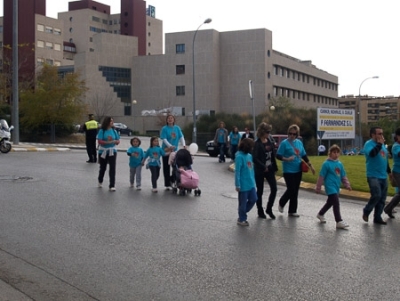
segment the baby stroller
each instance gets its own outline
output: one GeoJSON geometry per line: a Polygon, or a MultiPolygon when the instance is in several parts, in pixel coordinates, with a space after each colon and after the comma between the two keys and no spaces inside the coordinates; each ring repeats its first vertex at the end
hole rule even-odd
{"type": "Polygon", "coordinates": [[[199,178],[198,174],[192,170],[193,159],[189,151],[185,149],[181,149],[176,152],[170,154],[170,165],[172,166],[172,170],[173,176],[172,175],[173,188],[172,192],[180,195],[184,195],[187,193],[191,193],[194,189],[194,195],[199,197],[202,191],[198,188],[199,178]]]}

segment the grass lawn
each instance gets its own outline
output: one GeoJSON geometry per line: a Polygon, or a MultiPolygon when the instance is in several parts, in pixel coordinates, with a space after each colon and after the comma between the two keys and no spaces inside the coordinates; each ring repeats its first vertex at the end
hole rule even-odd
{"type": "MultiPolygon", "coordinates": [[[[369,189],[366,177],[365,157],[361,155],[351,156],[346,156],[344,155],[339,158],[343,164],[350,182],[352,189],[358,191],[369,192],[369,189]]],[[[327,156],[309,156],[310,161],[312,164],[316,172],[315,176],[310,171],[307,173],[303,173],[302,180],[305,182],[316,183],[323,162],[326,160],[327,156]]],[[[279,171],[278,170],[277,175],[282,176],[282,162],[277,159],[279,171]]],[[[395,195],[395,189],[389,184],[388,195],[395,195]]],[[[392,168],[393,163],[391,159],[389,163],[392,168]]]]}

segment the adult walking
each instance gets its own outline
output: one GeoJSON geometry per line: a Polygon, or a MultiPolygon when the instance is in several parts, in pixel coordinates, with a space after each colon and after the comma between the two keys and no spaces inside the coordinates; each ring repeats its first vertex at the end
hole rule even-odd
{"type": "Polygon", "coordinates": [[[219,163],[225,162],[225,148],[227,147],[228,139],[228,131],[225,127],[225,124],[222,120],[219,124],[219,128],[216,131],[214,138],[214,144],[219,146],[220,153],[219,158],[219,163]]]}
{"type": "Polygon", "coordinates": [[[370,130],[370,139],[365,143],[364,147],[366,162],[366,167],[367,179],[371,196],[367,204],[364,208],[362,217],[365,222],[368,222],[370,213],[374,210],[374,218],[373,222],[377,224],[386,225],[386,222],[382,219],[381,215],[385,206],[388,187],[387,174],[392,177],[388,159],[388,151],[384,144],[383,129],[379,127],[372,127],[370,130]]]}
{"type": "Polygon", "coordinates": [[[97,162],[96,145],[96,139],[98,131],[98,124],[96,120],[94,118],[94,114],[90,114],[88,115],[89,119],[83,126],[83,132],[85,132],[85,136],[86,148],[89,159],[88,159],[87,163],[95,163],[97,162]]]}
{"type": "Polygon", "coordinates": [[[288,138],[282,141],[279,146],[277,153],[277,159],[283,161],[282,165],[283,167],[283,175],[287,189],[281,197],[280,199],[278,208],[279,212],[283,213],[285,205],[289,201],[288,215],[291,217],[300,217],[297,212],[298,202],[298,193],[302,177],[301,163],[303,159],[310,168],[314,176],[315,170],[309,160],[301,140],[297,139],[300,134],[300,128],[295,124],[289,126],[288,131],[288,138]]]}
{"type": "Polygon", "coordinates": [[[258,138],[255,142],[253,150],[253,156],[256,186],[257,190],[257,201],[258,217],[262,218],[266,218],[262,205],[262,197],[264,189],[264,179],[266,179],[270,188],[270,192],[268,201],[265,212],[269,215],[271,219],[275,219],[275,216],[272,211],[277,192],[277,182],[275,176],[275,174],[278,169],[274,149],[274,144],[269,137],[273,126],[263,122],[257,127],[257,136],[258,138]]]}
{"type": "Polygon", "coordinates": [[[175,125],[175,117],[172,115],[167,115],[166,120],[166,125],[162,127],[160,138],[162,141],[162,148],[166,154],[162,158],[163,165],[164,185],[167,190],[172,190],[172,185],[173,179],[171,175],[171,169],[169,164],[168,164],[170,153],[178,150],[180,141],[182,145],[186,149],[185,139],[180,127],[177,125],[175,125]]]}
{"type": "Polygon", "coordinates": [[[394,138],[395,142],[392,147],[393,168],[392,169],[392,179],[396,184],[397,190],[396,188],[396,193],[389,203],[388,203],[384,209],[384,212],[391,218],[395,218],[393,214],[393,211],[395,207],[399,204],[400,200],[400,193],[398,188],[400,187],[400,143],[399,145],[400,137],[400,128],[398,128],[395,133],[395,137],[394,138]]]}
{"type": "Polygon", "coordinates": [[[229,135],[229,139],[231,158],[231,162],[234,162],[235,160],[235,155],[238,150],[238,146],[240,141],[241,141],[241,135],[238,130],[238,128],[237,126],[233,126],[233,130],[232,131],[229,135]]]}
{"type": "Polygon", "coordinates": [[[249,138],[254,140],[254,134],[250,132],[250,129],[246,127],[245,129],[245,133],[242,135],[241,140],[244,140],[245,138],[249,138]]]}
{"type": "Polygon", "coordinates": [[[99,148],[98,153],[100,166],[98,180],[98,186],[102,187],[104,176],[107,168],[107,164],[109,164],[109,187],[110,191],[115,191],[116,160],[117,155],[117,151],[116,147],[120,142],[120,137],[117,132],[113,127],[114,122],[112,117],[105,117],[102,123],[101,128],[98,133],[97,138],[99,144],[99,148]]]}

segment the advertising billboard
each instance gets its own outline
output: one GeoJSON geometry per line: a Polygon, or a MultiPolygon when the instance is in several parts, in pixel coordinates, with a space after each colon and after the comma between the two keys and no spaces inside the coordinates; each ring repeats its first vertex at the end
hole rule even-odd
{"type": "Polygon", "coordinates": [[[317,129],[318,139],[322,140],[337,139],[354,139],[355,137],[356,124],[355,121],[355,110],[353,109],[322,108],[317,108],[317,129]]]}

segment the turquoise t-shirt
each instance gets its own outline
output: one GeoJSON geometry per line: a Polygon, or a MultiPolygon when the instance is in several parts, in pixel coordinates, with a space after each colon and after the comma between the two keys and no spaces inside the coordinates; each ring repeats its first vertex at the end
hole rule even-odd
{"type": "Polygon", "coordinates": [[[142,160],[144,159],[145,154],[142,148],[138,147],[131,146],[127,151],[127,153],[129,156],[129,167],[134,168],[139,166],[142,164],[142,160]],[[132,155],[133,153],[133,157],[132,155]]]}
{"type": "Polygon", "coordinates": [[[158,146],[154,146],[156,147],[151,147],[146,151],[144,159],[150,158],[148,162],[149,166],[156,166],[160,167],[161,165],[161,157],[165,155],[165,154],[164,150],[160,147],[158,146]]]}
{"type": "Polygon", "coordinates": [[[231,132],[229,136],[230,140],[230,144],[233,145],[238,145],[241,137],[240,133],[237,133],[231,132]]]}
{"type": "Polygon", "coordinates": [[[388,152],[384,144],[380,151],[377,155],[373,157],[369,155],[371,151],[378,143],[371,139],[365,143],[364,147],[366,162],[367,177],[371,177],[381,179],[387,179],[388,152]]]}
{"type": "Polygon", "coordinates": [[[235,187],[239,187],[241,191],[249,191],[255,187],[255,183],[254,166],[252,156],[251,154],[246,154],[241,151],[236,153],[235,164],[235,187]]]}
{"type": "Polygon", "coordinates": [[[400,173],[400,159],[399,155],[400,151],[400,144],[397,142],[395,142],[392,147],[392,151],[393,161],[394,162],[392,171],[396,173],[400,173]]]}
{"type": "Polygon", "coordinates": [[[339,160],[335,160],[327,159],[323,164],[321,168],[321,170],[319,176],[322,176],[324,179],[325,190],[327,195],[336,194],[340,193],[340,188],[342,181],[342,180],[346,175],[343,165],[339,160]]]}
{"type": "Polygon", "coordinates": [[[296,139],[291,142],[290,143],[289,139],[284,139],[280,144],[277,153],[277,155],[281,155],[283,157],[289,157],[293,156],[296,158],[292,161],[282,161],[283,171],[283,173],[297,173],[301,171],[300,167],[301,159],[302,157],[306,155],[306,153],[302,142],[298,139],[296,139]]]}
{"type": "MultiPolygon", "coordinates": [[[[120,137],[116,131],[112,128],[107,130],[100,129],[97,135],[97,139],[100,140],[111,141],[120,139],[120,137]]],[[[114,143],[112,144],[107,144],[101,145],[101,147],[100,149],[99,147],[98,153],[102,155],[103,151],[101,148],[108,149],[109,148],[114,148],[113,152],[116,153],[117,151],[115,148],[116,145],[114,143]]]]}
{"type": "MultiPolygon", "coordinates": [[[[167,125],[162,128],[161,132],[160,137],[162,140],[166,139],[171,145],[175,147],[175,150],[179,149],[178,148],[180,139],[183,137],[183,134],[180,127],[176,125],[170,126],[167,125]]],[[[162,147],[164,149],[168,146],[163,142],[162,147]]]]}

